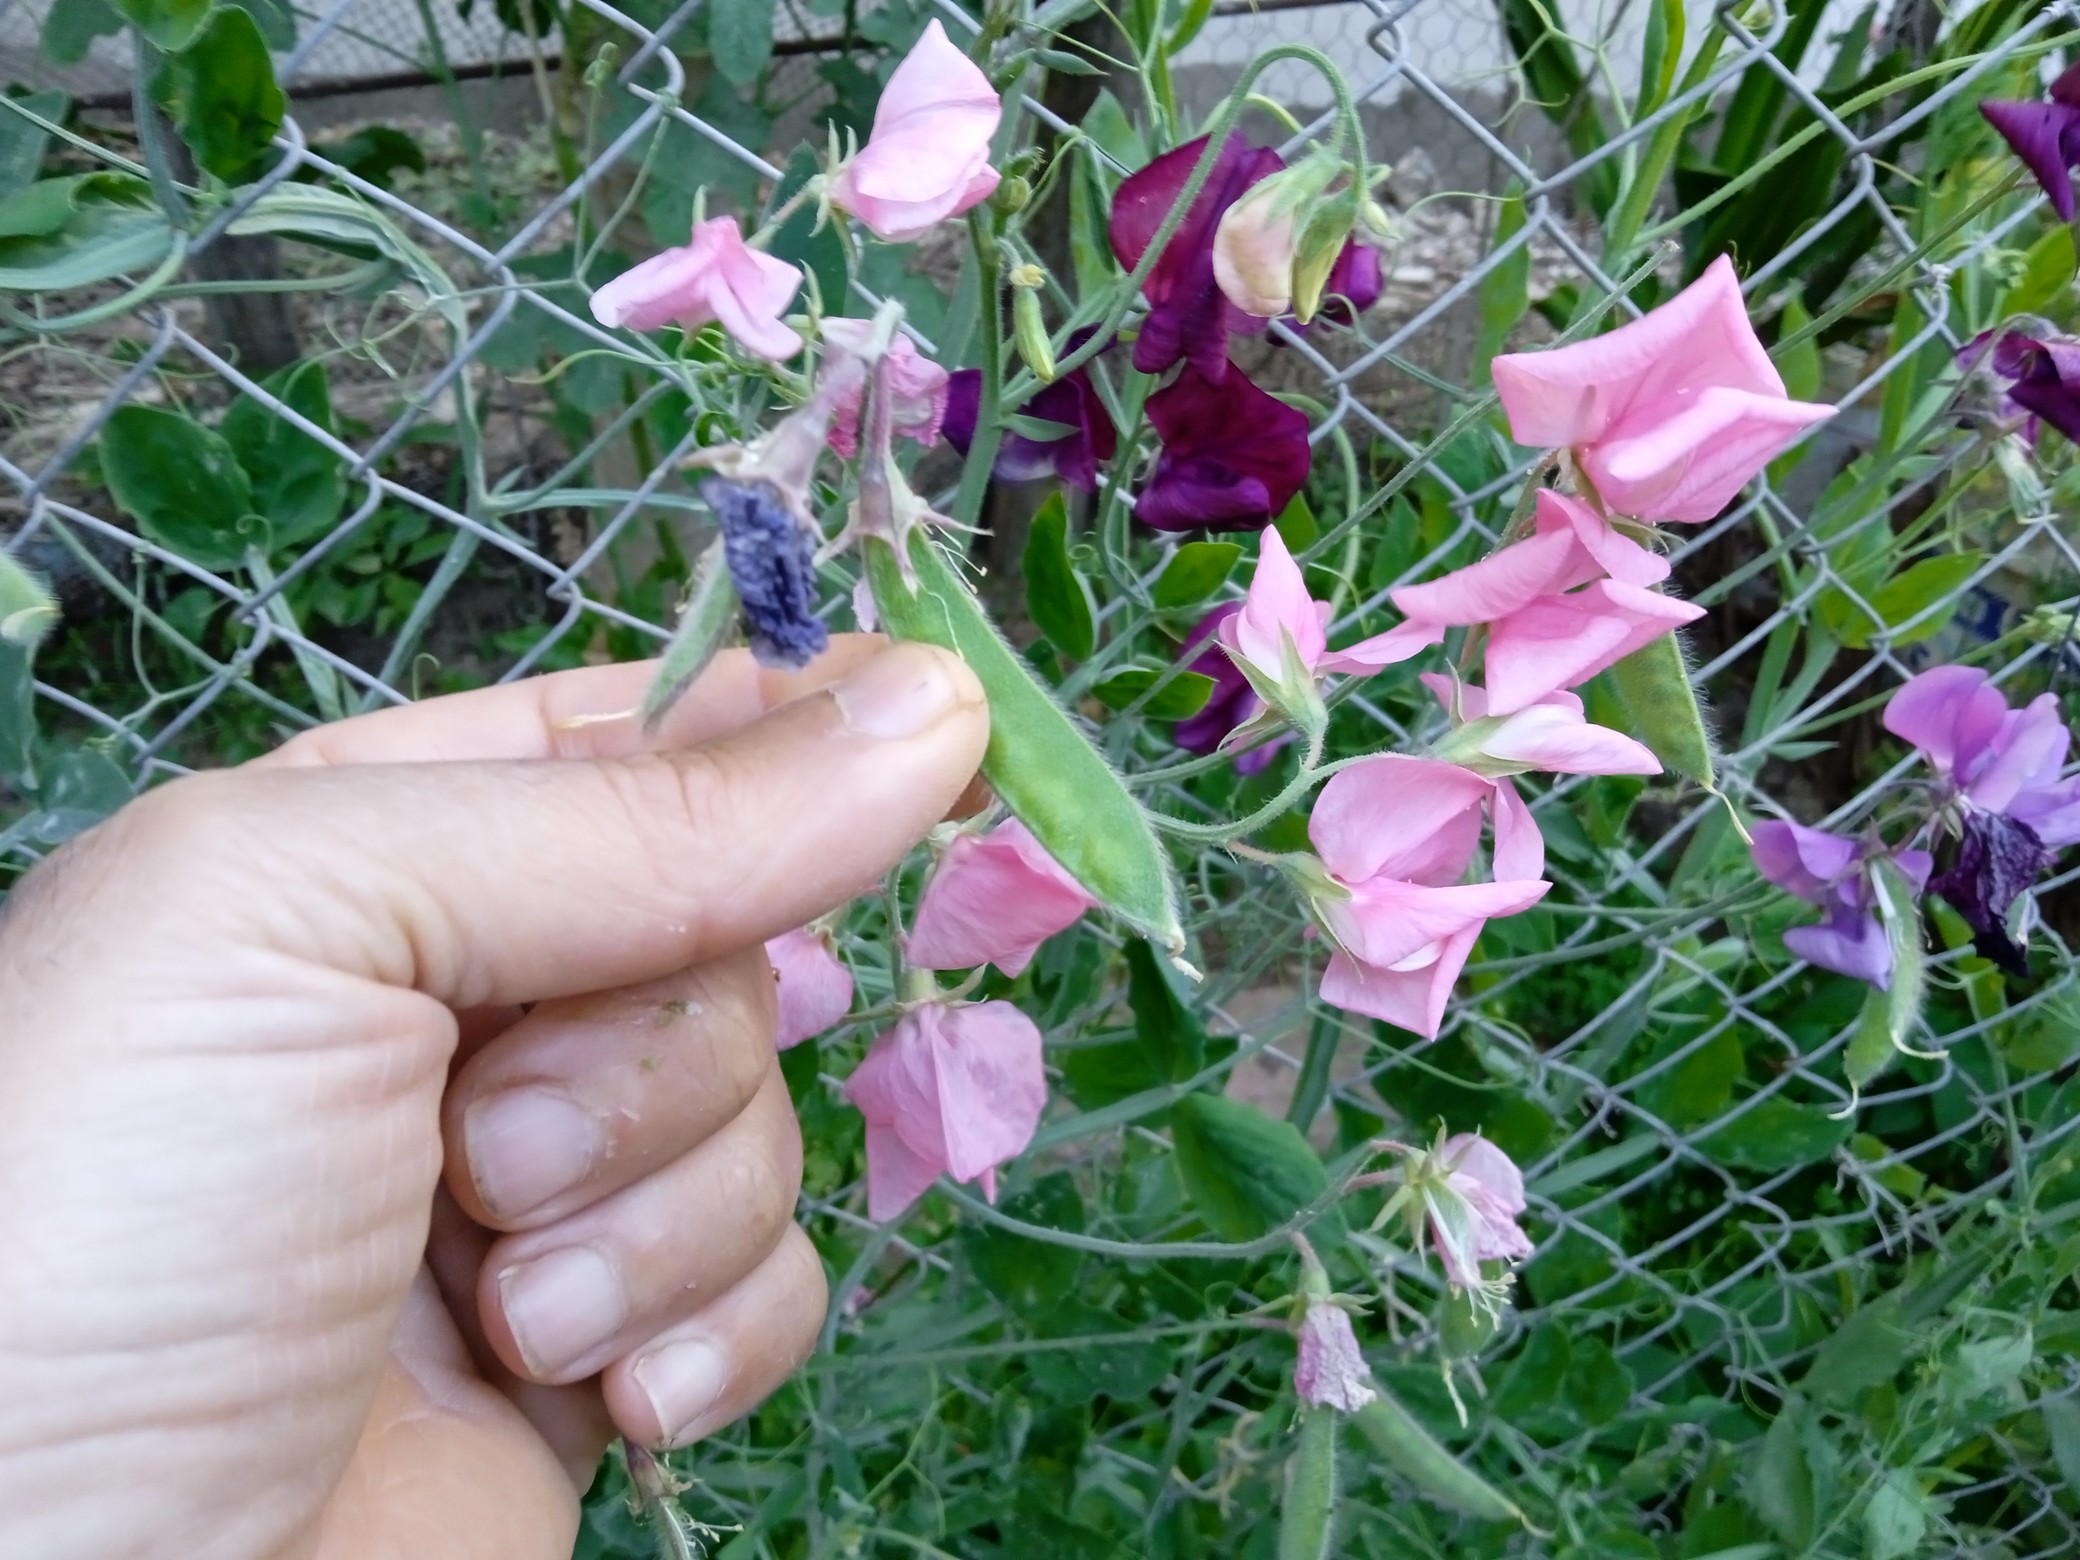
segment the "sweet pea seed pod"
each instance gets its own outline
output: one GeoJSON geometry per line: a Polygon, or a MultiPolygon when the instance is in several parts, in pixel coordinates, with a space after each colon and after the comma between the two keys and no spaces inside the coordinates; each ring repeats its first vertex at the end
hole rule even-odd
{"type": "Polygon", "coordinates": [[[893,546],[877,536],[864,538],[862,552],[870,584],[886,630],[895,638],[936,644],[962,655],[988,696],[992,727],[981,770],[996,793],[1070,875],[1126,925],[1177,955],[1185,947],[1171,862],[1142,809],[1120,779],[995,629],[936,543],[919,531],[909,542],[917,589],[906,582],[893,546]]]}
{"type": "Polygon", "coordinates": [[[1031,190],[1030,182],[1022,176],[1016,174],[1002,178],[991,198],[991,206],[1004,217],[1014,215],[1023,210],[1030,200],[1031,190]]]}
{"type": "Polygon", "coordinates": [[[1681,646],[1674,632],[1660,636],[1611,667],[1612,681],[1631,718],[1633,732],[1667,768],[1697,782],[1707,790],[1717,792],[1713,748],[1681,646]]]}
{"type": "Polygon", "coordinates": [[[643,729],[652,729],[700,676],[737,623],[739,608],[738,596],[725,561],[723,540],[718,536],[697,559],[677,626],[641,706],[640,716],[643,729]]]}
{"type": "Polygon", "coordinates": [[[1325,1407],[1302,1408],[1295,1448],[1287,1461],[1277,1560],[1324,1560],[1328,1554],[1336,1502],[1335,1465],[1336,1410],[1325,1407]]]}
{"type": "Polygon", "coordinates": [[[1014,340],[1021,358],[1043,384],[1050,383],[1057,377],[1056,362],[1035,287],[1015,285],[1013,289],[1013,312],[1014,340]]]}
{"type": "Polygon", "coordinates": [[[58,619],[58,608],[40,582],[7,553],[0,552],[0,640],[27,650],[35,649],[58,619]]]}
{"type": "Polygon", "coordinates": [[[1529,1525],[1518,1508],[1478,1474],[1459,1461],[1420,1424],[1376,1381],[1377,1397],[1351,1417],[1374,1451],[1420,1491],[1442,1504],[1480,1519],[1493,1521],[1512,1520],[1529,1525]]]}

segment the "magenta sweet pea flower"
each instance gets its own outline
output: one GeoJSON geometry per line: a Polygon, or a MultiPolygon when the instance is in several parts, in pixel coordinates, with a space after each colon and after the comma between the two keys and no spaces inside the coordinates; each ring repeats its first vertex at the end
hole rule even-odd
{"type": "Polygon", "coordinates": [[[1346,1414],[1358,1412],[1377,1397],[1369,1369],[1357,1341],[1349,1314],[1331,1300],[1310,1297],[1299,1325],[1294,1383],[1298,1397],[1310,1406],[1331,1408],[1346,1414]]]}
{"type": "Polygon", "coordinates": [[[1600,337],[1547,351],[1501,355],[1492,362],[1493,379],[1517,443],[1569,450],[1610,510],[1646,520],[1695,522],[1713,519],[1748,481],[1810,426],[1833,415],[1834,407],[1792,401],[1750,324],[1731,263],[1722,255],[1693,284],[1661,307],[1600,337]]]}
{"type": "Polygon", "coordinates": [[[1051,856],[1022,822],[1010,818],[983,835],[959,831],[940,857],[923,891],[913,926],[903,944],[906,960],[917,967],[936,970],[961,969],[992,962],[1009,977],[1022,973],[1045,940],[1068,927],[1097,902],[1051,856]]]}
{"type": "Polygon", "coordinates": [[[1000,178],[987,159],[1001,113],[1000,99],[979,67],[948,40],[938,20],[934,18],[883,88],[868,143],[843,165],[829,187],[828,199],[888,242],[909,242],[940,222],[970,209],[993,193],[1000,178]]]}
{"type": "MultiPolygon", "coordinates": [[[[947,371],[921,354],[909,338],[899,333],[891,339],[884,363],[884,381],[892,400],[893,432],[908,436],[927,449],[937,442],[947,410],[949,378],[947,371]]],[[[866,383],[861,379],[836,400],[827,442],[840,457],[851,459],[857,452],[858,430],[866,383]]],[[[856,354],[866,347],[874,329],[872,321],[853,319],[824,319],[821,328],[830,356],[856,354]]]]}
{"type": "MultiPolygon", "coordinates": [[[[1216,384],[1228,376],[1229,334],[1261,331],[1267,323],[1232,305],[1222,293],[1214,272],[1213,244],[1222,216],[1246,189],[1284,166],[1275,151],[1249,148],[1239,133],[1225,139],[1207,181],[1142,285],[1149,308],[1134,346],[1133,365],[1143,373],[1158,374],[1184,359],[1208,381],[1216,384]]],[[[1202,136],[1160,156],[1123,180],[1116,194],[1109,222],[1111,245],[1120,264],[1131,271],[1147,253],[1160,226],[1187,183],[1207,143],[1202,136]]]]}
{"type": "Polygon", "coordinates": [[[2038,421],[2049,423],[2069,439],[2080,444],[2080,340],[2060,335],[2037,337],[2018,329],[1982,333],[1958,352],[1958,363],[1967,370],[1983,367],[2004,383],[2003,403],[2007,415],[2027,418],[2026,433],[2034,443],[2038,421]]]}
{"type": "Polygon", "coordinates": [[[1578,685],[1670,630],[1704,615],[1701,608],[1647,588],[1668,575],[1668,561],[1619,533],[1584,503],[1548,489],[1538,493],[1533,535],[1435,581],[1396,589],[1389,598],[1408,620],[1382,637],[1375,654],[1405,655],[1442,640],[1449,628],[1486,624],[1486,708],[1490,715],[1511,715],[1537,704],[1558,690],[1578,685]]]}
{"type": "Polygon", "coordinates": [[[974,1005],[929,1002],[915,1008],[877,1040],[843,1087],[846,1095],[865,1117],[869,1214],[877,1223],[895,1219],[916,1202],[941,1173],[961,1182],[979,1181],[987,1197],[995,1199],[995,1170],[1020,1154],[1031,1140],[1048,1098],[1041,1035],[1033,1021],[1012,1004],[997,1001],[974,1005]]]}
{"type": "MultiPolygon", "coordinates": [[[[1186,668],[1211,679],[1214,686],[1205,705],[1194,715],[1175,723],[1172,739],[1189,753],[1210,754],[1220,749],[1228,735],[1257,717],[1265,707],[1244,673],[1215,637],[1222,623],[1242,611],[1242,603],[1229,601],[1213,609],[1188,634],[1181,649],[1187,652],[1202,646],[1186,668]]],[[[1295,734],[1288,728],[1235,754],[1235,770],[1246,777],[1263,771],[1281,747],[1294,740],[1295,734]]]]}
{"type": "Polygon", "coordinates": [[[778,1002],[775,1048],[786,1049],[828,1030],[844,1018],[851,1006],[854,984],[850,971],[835,953],[827,937],[805,928],[791,931],[766,943],[765,951],[775,977],[778,1002]]]}
{"type": "MultiPolygon", "coordinates": [[[[1098,468],[1112,459],[1117,447],[1117,430],[1085,368],[1079,367],[1039,390],[1017,410],[1029,418],[1061,425],[1066,431],[1057,438],[1042,440],[1009,429],[1002,435],[991,471],[994,480],[1006,482],[1025,482],[1049,478],[1086,493],[1096,491],[1098,468]]],[[[960,370],[951,374],[942,430],[952,445],[965,455],[973,439],[979,413],[980,371],[960,370]]]]}
{"type": "Polygon", "coordinates": [[[1783,940],[1792,953],[1811,965],[1864,981],[1882,991],[1889,988],[1893,965],[1890,944],[1877,912],[1871,872],[1876,860],[1889,856],[1919,893],[1928,882],[1933,858],[1919,850],[1890,851],[1825,831],[1775,819],[1758,822],[1752,829],[1752,855],[1758,869],[1767,880],[1829,913],[1824,923],[1788,929],[1783,940]]]}
{"type": "Polygon", "coordinates": [[[1306,415],[1258,388],[1237,369],[1216,383],[1188,365],[1171,384],[1149,396],[1145,409],[1162,442],[1155,466],[1134,507],[1134,517],[1153,528],[1166,531],[1255,529],[1270,524],[1306,482],[1312,456],[1306,415]]]}
{"type": "Polygon", "coordinates": [[[688,332],[715,321],[747,352],[777,362],[800,351],[802,339],[781,320],[803,277],[799,268],[745,245],[736,218],[724,215],[697,224],[688,245],[666,250],[608,282],[591,296],[590,309],[599,323],[647,332],[675,322],[688,332]]]}
{"type": "Polygon", "coordinates": [[[1452,988],[1487,919],[1524,911],[1545,895],[1543,841],[1527,809],[1515,792],[1458,766],[1434,760],[1383,754],[1339,772],[1323,787],[1309,822],[1309,833],[1329,882],[1314,892],[1314,910],[1337,948],[1324,973],[1320,995],[1329,1004],[1384,1020],[1427,1038],[1435,1038],[1452,988]],[[1462,883],[1481,838],[1483,809],[1493,811],[1493,882],[1462,883]]]}
{"type": "Polygon", "coordinates": [[[2065,70],[2052,84],[2046,102],[1986,100],[1979,109],[2034,175],[2063,222],[2074,221],[2075,200],[2070,172],[2080,161],[2080,64],[2065,70]]]}
{"type": "Polygon", "coordinates": [[[1648,747],[1622,733],[1588,722],[1581,697],[1565,690],[1555,691],[1513,714],[1491,715],[1486,691],[1475,684],[1457,684],[1444,674],[1424,673],[1418,677],[1456,721],[1454,728],[1437,746],[1435,756],[1493,778],[1531,771],[1596,775],[1659,774],[1663,766],[1648,747]]]}

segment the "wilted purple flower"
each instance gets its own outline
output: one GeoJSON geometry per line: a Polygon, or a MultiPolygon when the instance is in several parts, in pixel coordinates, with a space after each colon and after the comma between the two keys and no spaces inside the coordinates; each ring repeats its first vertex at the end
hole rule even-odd
{"type": "MultiPolygon", "coordinates": [[[[1133,363],[1142,373],[1161,373],[1183,358],[1213,383],[1228,375],[1229,334],[1263,330],[1267,322],[1236,308],[1222,293],[1214,274],[1213,245],[1222,214],[1247,188],[1283,167],[1283,161],[1270,149],[1249,147],[1239,133],[1225,139],[1207,180],[1142,285],[1149,308],[1135,344],[1133,363]]],[[[1191,175],[1207,143],[1202,136],[1154,159],[1122,182],[1115,197],[1109,223],[1112,248],[1123,268],[1137,267],[1191,175]]]]}
{"type": "Polygon", "coordinates": [[[1490,1278],[1481,1270],[1484,1262],[1514,1263],[1532,1254],[1534,1246],[1517,1221],[1528,1208],[1521,1171],[1502,1149],[1474,1132],[1445,1136],[1441,1129],[1436,1143],[1427,1151],[1403,1147],[1402,1187],[1380,1216],[1383,1221],[1399,1211],[1414,1242],[1428,1241],[1436,1248],[1449,1285],[1492,1314],[1508,1291],[1509,1277],[1490,1278]]]}
{"type": "MultiPolygon", "coordinates": [[[[1227,734],[1254,718],[1264,707],[1245,674],[1213,637],[1221,624],[1242,610],[1242,602],[1228,602],[1214,608],[1188,634],[1182,648],[1187,652],[1204,643],[1207,647],[1188,663],[1188,670],[1211,678],[1214,686],[1206,704],[1194,715],[1176,723],[1172,734],[1178,746],[1197,754],[1216,752],[1227,734]]],[[[1236,771],[1246,777],[1261,772],[1283,746],[1297,735],[1289,729],[1236,755],[1234,762],[1236,771]]]]}
{"type": "Polygon", "coordinates": [[[1358,1345],[1348,1313],[1331,1301],[1310,1298],[1300,1324],[1294,1382],[1298,1397],[1313,1407],[1329,1407],[1344,1413],[1355,1413],[1376,1399],[1378,1394],[1371,1383],[1370,1372],[1358,1345]]]}
{"type": "Polygon", "coordinates": [[[1782,820],[1765,820],[1753,826],[1752,852],[1757,868],[1767,880],[1829,913],[1823,924],[1787,929],[1782,940],[1794,955],[1817,967],[1861,980],[1881,990],[1889,988],[1893,964],[1890,942],[1879,919],[1870,874],[1876,860],[1888,854],[1918,894],[1927,882],[1934,863],[1927,852],[1912,850],[1888,851],[1850,838],[1782,820]]]}
{"type": "Polygon", "coordinates": [[[2002,813],[1970,812],[1962,819],[1959,847],[1953,864],[1928,885],[1956,908],[1973,931],[1975,950],[2013,974],[2027,974],[2027,953],[2009,934],[2007,919],[2010,908],[2052,864],[2056,853],[2045,845],[2030,826],[2002,813]]]}
{"type": "Polygon", "coordinates": [[[2042,694],[2021,710],[2013,710],[1982,668],[1940,666],[1916,675],[1894,694],[1883,715],[1885,728],[1915,746],[1944,782],[1943,801],[1963,810],[2002,813],[2029,827],[2043,845],[2054,848],[2080,841],[2080,776],[2059,780],[2071,739],[2053,693],[2042,694]]]}
{"type": "MultiPolygon", "coordinates": [[[[1080,367],[1041,389],[1017,410],[1027,417],[1064,426],[1068,431],[1053,440],[1041,440],[1008,429],[1001,438],[992,469],[993,479],[1005,482],[1025,482],[1050,477],[1086,493],[1095,491],[1098,468],[1114,456],[1117,440],[1116,428],[1086,370],[1080,367]]],[[[979,412],[981,375],[979,370],[959,370],[950,375],[942,433],[964,455],[973,440],[979,412]]]]}
{"type": "Polygon", "coordinates": [[[760,664],[800,668],[828,646],[828,632],[815,611],[814,535],[800,525],[772,483],[744,483],[713,474],[700,482],[700,490],[722,529],[725,559],[741,603],[742,615],[752,651],[760,664]]]}
{"type": "Polygon", "coordinates": [[[2075,215],[2075,199],[2069,171],[2080,162],[2080,65],[2062,72],[2049,89],[2049,101],[1987,101],[1980,104],[1981,112],[2036,177],[2062,221],[2071,222],[2075,215]]]}
{"type": "Polygon", "coordinates": [[[2006,382],[2004,399],[2011,415],[2031,417],[2028,433],[2034,441],[2036,418],[2048,423],[2070,439],[2080,444],[2080,341],[2066,336],[2037,337],[2012,328],[1998,333],[1984,332],[1958,352],[1959,366],[1970,370],[1985,362],[1992,375],[2006,382]]]}
{"type": "Polygon", "coordinates": [[[1261,390],[1237,369],[1216,383],[1188,365],[1171,384],[1149,396],[1144,409],[1163,442],[1153,473],[1136,502],[1134,516],[1152,528],[1169,531],[1257,529],[1273,521],[1305,483],[1311,463],[1307,415],[1261,390]]]}

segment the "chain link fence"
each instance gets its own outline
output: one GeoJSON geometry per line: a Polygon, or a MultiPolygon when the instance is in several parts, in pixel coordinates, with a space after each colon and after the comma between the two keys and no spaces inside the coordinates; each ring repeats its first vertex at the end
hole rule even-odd
{"type": "MultiPolygon", "coordinates": [[[[333,406],[324,416],[233,359],[201,292],[158,297],[60,332],[14,327],[0,371],[0,542],[60,584],[69,624],[34,685],[43,725],[78,745],[64,773],[0,806],[0,861],[19,872],[135,786],[248,753],[324,718],[590,659],[646,654],[667,626],[679,529],[701,520],[678,469],[713,429],[626,365],[627,342],[594,324],[563,275],[659,144],[696,147],[751,200],[787,176],[779,130],[812,126],[827,97],[813,56],[747,145],[675,47],[702,0],[638,17],[579,0],[594,94],[542,86],[544,114],[576,114],[576,165],[523,134],[499,144],[489,202],[465,218],[427,181],[369,179],[289,123],[278,164],[197,229],[191,259],[252,229],[249,214],[313,179],[386,215],[417,252],[373,256],[366,288],[289,294],[304,351],[329,362],[333,406]],[[317,442],[348,482],[338,519],[271,567],[211,570],[138,534],[83,457],[122,407],[247,401],[317,442]]],[[[1732,825],[1720,800],[1658,781],[1639,806],[1650,827],[1595,829],[1589,782],[1562,781],[1535,799],[1557,887],[1538,934],[1492,926],[1441,1040],[1426,1047],[1312,1002],[1316,951],[1272,880],[1232,861],[1200,862],[1189,884],[1211,967],[1197,1005],[1238,1040],[1227,1087],[1283,1113],[1298,1095],[1325,1150],[1443,1117],[1496,1134],[1525,1162],[1538,1253],[1481,1368],[1461,1367],[1476,1459],[1561,1514],[1560,1534],[1465,1539],[1388,1501],[1353,1498],[1357,1531],[1397,1553],[1550,1553],[1609,1502],[1637,1508],[1643,1534],[1701,1526],[1676,1492],[1702,1488],[1732,1418],[1774,1423],[1837,1328],[1910,1273],[1976,1268],[1951,1344],[1984,1350],[2019,1306],[1995,1281],[2027,1268],[2043,1287],[2070,1282],[2073,1208],[2043,1201],[2075,1163],[2068,1081],[2080,999],[2070,955],[2077,870],[2039,890],[2048,974],[1982,1010],[1966,946],[1936,955],[1936,982],[1957,1010],[1930,1059],[1910,1059],[1854,1101],[1841,1072],[1858,1017],[1799,963],[1755,958],[1750,937],[1792,915],[1773,892],[1724,869],[1732,825]],[[1558,1416],[1533,1389],[1556,1347],[1583,1412],[1558,1416]]],[[[2073,689],[2080,547],[2052,489],[1989,476],[1971,494],[1955,590],[1905,611],[1868,567],[1869,547],[1943,477],[1937,460],[1846,521],[1831,494],[1889,416],[1895,378],[1967,343],[1956,277],[2008,265],[2037,212],[2019,197],[1973,223],[1917,231],[1893,174],[1905,145],[2073,35],[2072,5],[2041,5],[1995,47],[1875,123],[1775,49],[1790,19],[1759,7],[1691,8],[1690,32],[1725,35],[1715,66],[1593,145],[1570,141],[1562,105],[1531,102],[1497,11],[1471,0],[1350,0],[1216,18],[1178,66],[1182,95],[1205,105],[1244,58],[1273,41],[1316,40],[1348,71],[1401,224],[1383,301],[1344,335],[1277,329],[1249,371],[1312,407],[1318,468],[1358,498],[1419,469],[1352,557],[1346,624],[1378,611],[1388,590],[1491,542],[1529,466],[1459,438],[1484,405],[1483,304],[1503,279],[1537,303],[1624,296],[1633,270],[1678,274],[1666,238],[1690,219],[1681,173],[1639,243],[1610,256],[1586,192],[1684,117],[1764,79],[1818,131],[1801,156],[1833,159],[1825,207],[1745,275],[1760,318],[1830,235],[1862,232],[1841,296],[1884,301],[1889,331],[1814,338],[1836,420],[1719,520],[1677,537],[1676,577],[1707,611],[1690,644],[1721,737],[1723,788],[1742,812],[1854,829],[1911,783],[1907,760],[1867,779],[1877,703],[1933,661],[1975,659],[2013,690],[2073,689]]],[[[891,1300],[948,1283],[958,1223],[941,1215],[877,1231],[852,1186],[819,1184],[802,1209],[838,1271],[828,1339],[802,1390],[812,1459],[864,1428],[851,1409],[924,1360],[939,1390],[987,1406],[998,1388],[977,1369],[1017,1346],[955,1347],[978,1324],[946,1299],[946,1334],[878,1335],[891,1300]]],[[[2080,1386],[2077,1337],[1996,1382],[2002,1414],[1935,1458],[1963,1471],[1934,1494],[1925,1553],[2047,1558],[2080,1553],[2080,1507],[2029,1411],[2080,1386]]],[[[1209,1326],[1090,1450],[1090,1479],[1160,1480],[1152,1504],[1219,1500],[1276,1465],[1275,1432],[1234,1385],[1254,1357],[1209,1326]],[[1164,1468],[1145,1449],[1171,1414],[1215,1427],[1213,1466],[1164,1468]]],[[[370,72],[385,60],[528,63],[488,2],[465,20],[384,0],[350,0],[304,15],[282,81],[370,72]]],[[[1441,1403],[1434,1268],[1364,1236],[1387,1278],[1394,1341],[1367,1340],[1411,1400],[1441,1403]]],[[[1862,1511],[1949,1400],[1936,1367],[1828,1474],[1831,1509],[1862,1511]]],[[[758,1525],[792,1457],[745,1435],[693,1460],[710,1520],[758,1525]]],[[[1159,1133],[1064,1111],[1043,1127],[1033,1166],[1109,1175],[1165,1152],[1159,1133]]],[[[1646,8],[1616,5],[1577,32],[1613,79],[1638,73],[1646,8]]],[[[1384,742],[1417,744],[1436,714],[1391,680],[1354,693],[1384,742]]],[[[929,248],[919,271],[854,280],[860,305],[898,284],[925,340],[949,326],[929,248]]],[[[1119,1030],[1116,991],[1053,1011],[1049,1039],[1074,1049],[1119,1030]]],[[[1189,1219],[1100,1203],[1087,1239],[1159,1240],[1189,1219]]],[[[128,65],[99,50],[71,75],[17,78],[89,92],[128,89],[128,65]]],[[[1321,134],[1327,98],[1297,70],[1259,85],[1321,134]]],[[[0,18],[0,48],[25,59],[41,18],[18,2],[0,18]]],[[[1888,21],[1846,5],[1821,21],[1823,39],[1888,21]]],[[[866,1500],[849,1519],[870,1538],[903,1519],[866,1500]]],[[[784,7],[783,39],[846,24],[784,7]]],[[[978,23],[949,0],[935,10],[957,38],[978,23]]],[[[1553,334],[1534,306],[1507,344],[1553,334]]],[[[1205,816],[1205,799],[1180,788],[1157,804],[1205,816]]],[[[292,253],[290,281],[342,262],[292,253]]]]}

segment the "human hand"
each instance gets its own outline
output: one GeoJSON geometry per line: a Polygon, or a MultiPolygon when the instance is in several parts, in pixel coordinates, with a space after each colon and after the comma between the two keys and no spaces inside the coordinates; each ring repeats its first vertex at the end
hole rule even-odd
{"type": "Polygon", "coordinates": [[[648,671],[603,667],[399,709],[311,733],[264,761],[155,790],[30,873],[0,913],[0,1553],[52,1559],[124,1556],[562,1560],[576,1533],[576,1496],[613,1427],[641,1442],[683,1444],[745,1413],[807,1354],[824,1309],[822,1267],[792,1218],[800,1143],[772,1050],[773,985],[760,945],[872,884],[956,802],[982,756],[988,715],[973,675],[944,653],[854,637],[795,677],[723,658],[650,744],[628,718],[648,671]]]}

